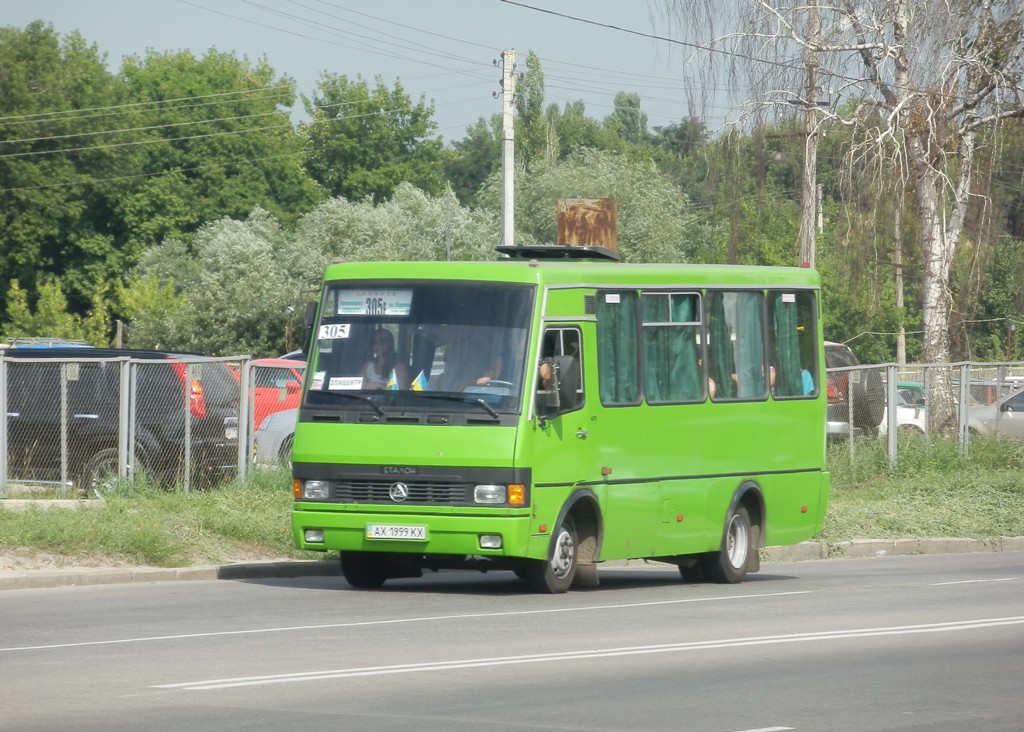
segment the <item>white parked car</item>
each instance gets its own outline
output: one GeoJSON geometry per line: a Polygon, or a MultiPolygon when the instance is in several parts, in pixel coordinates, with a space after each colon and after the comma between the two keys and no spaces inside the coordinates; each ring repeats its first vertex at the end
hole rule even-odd
{"type": "Polygon", "coordinates": [[[298,413],[298,409],[294,408],[272,413],[264,418],[258,429],[254,432],[253,459],[255,464],[272,466],[285,465],[291,466],[292,445],[298,413]]]}
{"type": "Polygon", "coordinates": [[[1024,391],[1018,391],[1008,396],[1005,396],[990,404],[971,406],[968,411],[968,429],[973,433],[1020,439],[1024,439],[1024,391]]]}
{"type": "MultiPolygon", "coordinates": [[[[898,391],[896,395],[896,405],[895,409],[897,432],[903,431],[919,434],[925,434],[927,430],[927,419],[924,406],[920,404],[909,404],[902,392],[898,391]]],[[[888,428],[888,409],[886,409],[879,427],[879,435],[886,435],[888,428]]]]}

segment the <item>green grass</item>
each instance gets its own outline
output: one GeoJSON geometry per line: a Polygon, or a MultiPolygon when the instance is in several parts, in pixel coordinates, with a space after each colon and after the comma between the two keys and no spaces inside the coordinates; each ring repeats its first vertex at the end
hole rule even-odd
{"type": "MultiPolygon", "coordinates": [[[[320,558],[324,555],[293,549],[288,518],[292,500],[288,470],[254,470],[245,481],[187,494],[160,490],[142,481],[125,487],[121,493],[78,509],[52,509],[0,510],[0,553],[48,553],[67,563],[81,562],[172,567],[227,562],[259,557],[320,558]]],[[[828,545],[854,539],[1024,536],[1024,443],[974,439],[968,456],[962,456],[955,442],[908,438],[900,443],[900,460],[895,468],[889,465],[884,441],[863,439],[855,443],[855,460],[851,465],[848,445],[836,445],[828,455],[833,489],[824,529],[818,539],[828,545]]]]}
{"type": "Polygon", "coordinates": [[[109,561],[119,564],[176,567],[262,557],[311,558],[321,556],[293,549],[288,516],[292,502],[290,475],[286,469],[252,471],[247,480],[192,493],[164,491],[142,481],[127,485],[106,499],[76,509],[32,508],[0,511],[0,552],[38,551],[65,558],[69,563],[109,561]]]}
{"type": "Polygon", "coordinates": [[[958,444],[949,440],[929,441],[922,437],[909,437],[900,439],[897,466],[890,467],[883,440],[859,440],[855,447],[855,461],[851,464],[847,445],[835,445],[829,455],[832,489],[824,530],[819,538],[826,543],[858,539],[962,537],[982,539],[1003,536],[1024,536],[1024,443],[972,437],[968,456],[961,455],[958,444]]]}

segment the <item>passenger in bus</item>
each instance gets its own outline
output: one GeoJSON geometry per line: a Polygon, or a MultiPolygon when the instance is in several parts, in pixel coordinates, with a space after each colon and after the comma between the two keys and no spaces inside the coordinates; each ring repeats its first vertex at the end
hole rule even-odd
{"type": "Polygon", "coordinates": [[[815,389],[814,379],[809,369],[803,368],[801,371],[802,392],[805,396],[813,393],[815,389]]]}
{"type": "Polygon", "coordinates": [[[381,328],[373,332],[370,359],[364,364],[360,374],[363,379],[362,389],[380,390],[387,388],[390,381],[394,378],[395,389],[405,389],[409,387],[409,380],[408,371],[404,364],[399,360],[395,349],[394,336],[389,330],[381,328]]]}

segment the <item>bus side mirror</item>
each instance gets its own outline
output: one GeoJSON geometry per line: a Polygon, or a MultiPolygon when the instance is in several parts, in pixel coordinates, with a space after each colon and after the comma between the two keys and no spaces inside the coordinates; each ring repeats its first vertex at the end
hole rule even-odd
{"type": "Polygon", "coordinates": [[[317,306],[317,302],[308,302],[305,307],[303,320],[304,328],[304,344],[303,353],[308,354],[312,354],[312,340],[313,332],[316,316],[317,306]]]}
{"type": "Polygon", "coordinates": [[[579,398],[578,390],[579,382],[579,376],[575,359],[571,356],[554,356],[555,390],[558,397],[559,405],[563,411],[575,408],[578,404],[579,398]]]}
{"type": "Polygon", "coordinates": [[[558,356],[547,359],[552,367],[552,376],[548,390],[542,386],[538,386],[538,411],[542,418],[546,418],[569,411],[578,406],[579,400],[578,388],[579,382],[579,373],[575,359],[570,356],[558,356]]]}

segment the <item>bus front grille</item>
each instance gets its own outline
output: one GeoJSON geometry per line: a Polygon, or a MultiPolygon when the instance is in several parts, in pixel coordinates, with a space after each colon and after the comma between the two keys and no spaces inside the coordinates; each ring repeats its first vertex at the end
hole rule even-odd
{"type": "MultiPolygon", "coordinates": [[[[432,505],[459,505],[466,504],[468,491],[466,484],[461,482],[428,481],[402,481],[408,492],[408,497],[400,503],[407,504],[432,505]]],[[[392,480],[366,480],[350,479],[333,483],[333,499],[338,502],[347,503],[392,504],[399,503],[392,499],[392,487],[396,482],[392,480]]]]}

